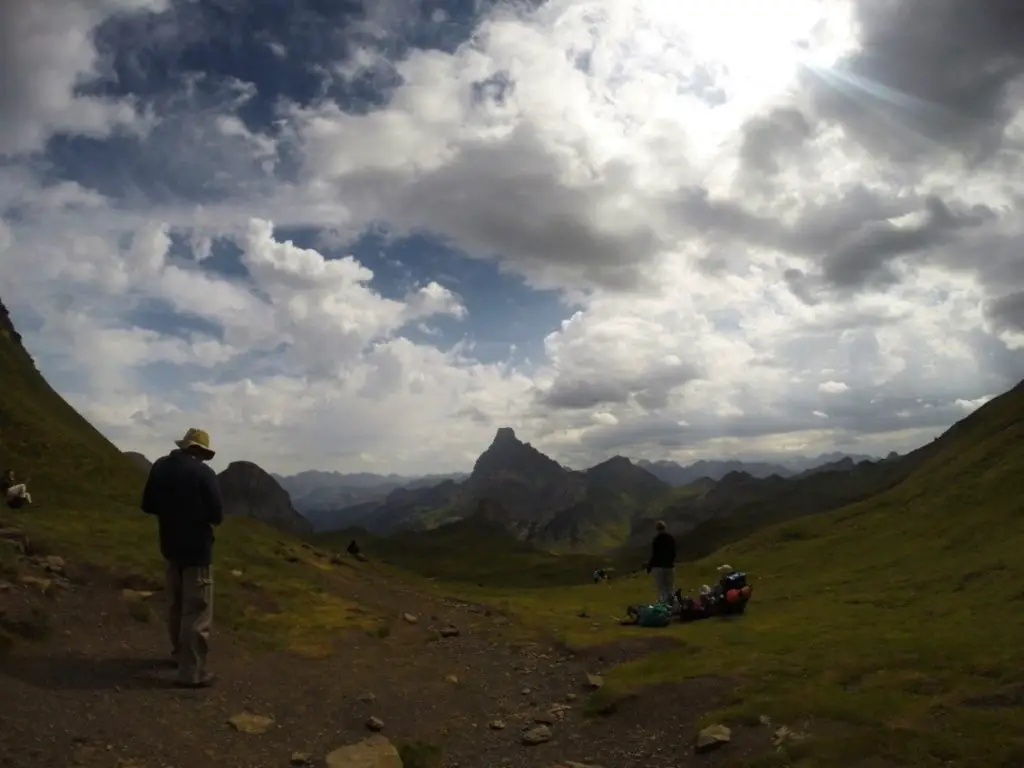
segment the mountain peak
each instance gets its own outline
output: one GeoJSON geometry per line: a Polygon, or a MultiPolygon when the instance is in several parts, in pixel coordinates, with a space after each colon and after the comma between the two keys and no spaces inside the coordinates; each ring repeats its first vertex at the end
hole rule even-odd
{"type": "Polygon", "coordinates": [[[503,427],[498,429],[494,439],[489,447],[478,457],[471,475],[472,482],[479,482],[493,475],[511,473],[526,477],[532,477],[539,482],[543,482],[565,473],[564,469],[557,463],[527,443],[523,442],[517,438],[513,429],[509,427],[503,427]]]}
{"type": "Polygon", "coordinates": [[[509,427],[499,427],[491,444],[493,445],[519,443],[521,442],[517,437],[513,428],[509,427]]]}

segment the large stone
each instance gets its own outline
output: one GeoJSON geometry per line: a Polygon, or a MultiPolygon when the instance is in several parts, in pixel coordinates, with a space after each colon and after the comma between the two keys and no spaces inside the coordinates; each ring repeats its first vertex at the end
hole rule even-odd
{"type": "Polygon", "coordinates": [[[727,726],[719,724],[715,724],[706,727],[698,733],[695,746],[696,752],[701,753],[709,752],[722,746],[731,740],[731,731],[727,726]]]}
{"type": "Polygon", "coordinates": [[[246,712],[242,712],[228,718],[228,723],[236,730],[242,733],[251,734],[262,734],[271,728],[275,722],[271,717],[246,712]]]}
{"type": "Polygon", "coordinates": [[[600,689],[603,685],[603,678],[601,675],[593,674],[587,674],[587,687],[593,690],[600,689]]]}
{"type": "Polygon", "coordinates": [[[527,730],[522,734],[522,744],[529,746],[533,746],[541,744],[551,740],[552,736],[551,729],[545,725],[538,725],[527,730]]]}
{"type": "Polygon", "coordinates": [[[360,742],[342,747],[331,752],[325,757],[326,768],[403,768],[402,760],[397,750],[386,737],[379,735],[374,735],[360,742]]]}
{"type": "Polygon", "coordinates": [[[47,597],[53,593],[55,583],[52,579],[36,577],[29,575],[21,575],[18,580],[21,585],[36,589],[47,597]]]}
{"type": "Polygon", "coordinates": [[[66,564],[65,560],[62,557],[54,555],[42,557],[40,562],[43,568],[48,572],[60,575],[65,572],[66,564]]]}

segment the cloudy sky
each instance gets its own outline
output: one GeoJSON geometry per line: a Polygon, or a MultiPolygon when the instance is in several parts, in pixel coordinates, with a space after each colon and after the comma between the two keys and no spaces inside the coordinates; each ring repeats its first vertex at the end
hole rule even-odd
{"type": "Polygon", "coordinates": [[[216,465],[242,457],[282,473],[308,468],[418,472],[466,468],[502,425],[576,468],[614,455],[682,460],[842,450],[877,453],[914,448],[1024,376],[1024,9],[1004,0],[557,0],[513,3],[495,0],[0,0],[0,292],[48,380],[119,446],[157,456],[190,424],[208,428],[220,453],[216,465]]]}

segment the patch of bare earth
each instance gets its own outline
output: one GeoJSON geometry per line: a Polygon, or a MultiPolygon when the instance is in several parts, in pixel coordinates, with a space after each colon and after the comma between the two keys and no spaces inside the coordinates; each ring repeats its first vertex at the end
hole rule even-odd
{"type": "MultiPolygon", "coordinates": [[[[314,660],[283,652],[254,652],[239,638],[214,631],[210,666],[220,679],[217,687],[203,692],[173,689],[160,595],[151,596],[152,617],[131,608],[121,585],[95,579],[31,597],[43,601],[52,623],[47,638],[16,643],[0,660],[0,766],[76,766],[120,768],[287,767],[294,752],[308,753],[319,762],[329,751],[368,736],[367,721],[372,715],[383,722],[383,734],[397,744],[419,741],[444,747],[440,766],[464,767],[548,768],[567,760],[614,768],[716,764],[758,748],[769,736],[734,731],[733,742],[708,756],[692,754],[696,718],[728,694],[727,682],[707,679],[646,690],[603,717],[584,717],[587,676],[617,662],[624,650],[592,656],[538,644],[508,643],[508,619],[477,606],[423,597],[366,572],[349,596],[394,618],[386,637],[360,630],[339,634],[333,656],[314,660]],[[238,732],[227,720],[241,711],[273,718],[273,724],[260,734],[238,732]],[[533,747],[522,744],[524,729],[545,725],[551,738],[533,747]],[[450,625],[459,628],[458,636],[441,638],[436,629],[450,625]],[[401,618],[405,611],[417,615],[415,624],[401,618]]],[[[28,587],[13,584],[6,592],[22,594],[28,587]]]]}

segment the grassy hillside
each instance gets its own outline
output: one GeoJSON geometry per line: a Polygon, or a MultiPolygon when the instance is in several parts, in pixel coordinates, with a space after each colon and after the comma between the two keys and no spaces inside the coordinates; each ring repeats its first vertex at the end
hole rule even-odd
{"type": "MultiPolygon", "coordinates": [[[[9,323],[0,323],[0,467],[13,467],[20,477],[30,477],[30,488],[38,507],[12,511],[0,506],[0,523],[25,529],[39,550],[63,556],[75,569],[92,566],[121,584],[160,586],[163,566],[158,553],[155,521],[137,509],[145,474],[131,458],[121,453],[54,391],[41,376],[9,323]]],[[[345,577],[290,538],[252,520],[229,518],[217,532],[218,625],[246,629],[253,640],[313,650],[340,627],[367,620],[357,608],[328,591],[327,582],[345,577]]],[[[11,548],[3,546],[0,568],[11,574],[16,567],[11,548]]],[[[0,304],[0,321],[7,319],[0,304]]]]}
{"type": "MultiPolygon", "coordinates": [[[[1024,739],[1017,724],[1024,721],[1024,564],[1024,503],[1016,487],[1024,470],[1024,385],[994,400],[950,430],[929,459],[902,484],[878,496],[832,512],[772,526],[680,570],[677,580],[690,591],[714,579],[714,567],[723,561],[747,570],[756,588],[748,615],[733,621],[705,621],[660,631],[680,639],[680,649],[654,654],[609,673],[602,696],[612,698],[638,686],[705,675],[723,675],[740,680],[734,707],[713,716],[754,723],[761,714],[810,732],[811,737],[765,765],[818,766],[1024,766],[1024,739]]],[[[647,580],[629,580],[606,587],[577,587],[538,593],[513,590],[491,591],[490,598],[511,604],[525,617],[559,634],[567,643],[580,645],[659,631],[624,628],[576,618],[582,607],[593,616],[620,615],[625,604],[651,598],[647,580]]]]}
{"type": "Polygon", "coordinates": [[[502,587],[532,589],[588,583],[594,570],[600,567],[622,568],[623,564],[608,556],[577,554],[564,554],[543,550],[516,539],[495,523],[473,517],[444,524],[429,531],[407,531],[380,538],[360,529],[322,534],[315,539],[321,546],[341,551],[355,538],[368,557],[425,577],[459,585],[468,585],[492,589],[502,587]]]}
{"type": "Polygon", "coordinates": [[[904,456],[875,462],[864,461],[851,467],[820,468],[795,477],[786,478],[775,476],[760,478],[741,473],[731,473],[712,485],[698,483],[682,488],[693,492],[666,498],[643,517],[635,520],[628,546],[634,547],[645,543],[649,533],[651,515],[665,519],[673,530],[682,534],[678,539],[679,556],[684,559],[698,559],[731,542],[737,541],[768,525],[826,512],[875,496],[901,483],[942,447],[936,441],[904,456]]]}

